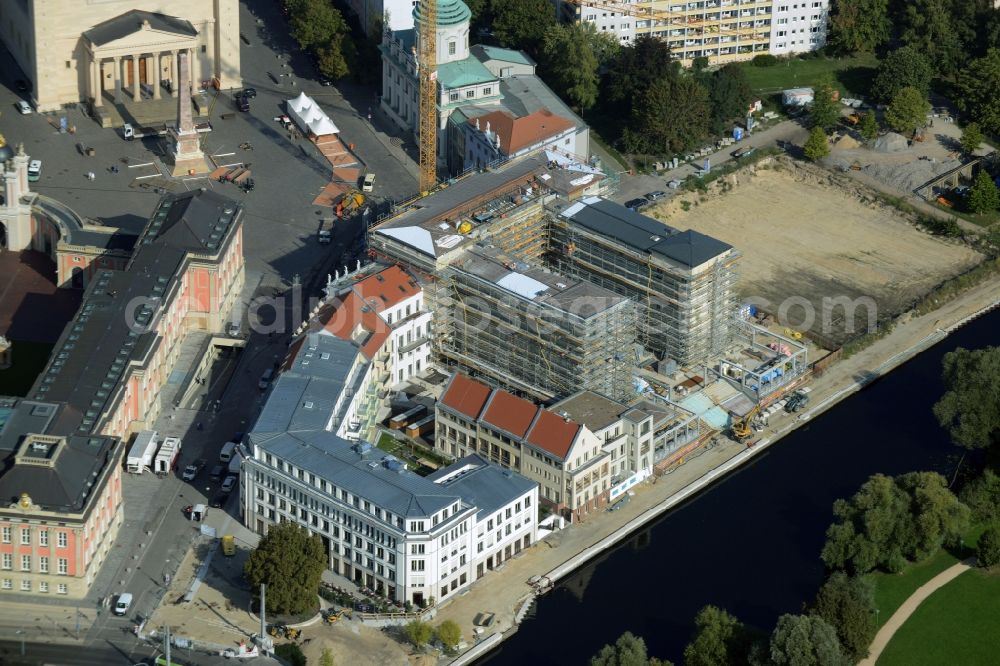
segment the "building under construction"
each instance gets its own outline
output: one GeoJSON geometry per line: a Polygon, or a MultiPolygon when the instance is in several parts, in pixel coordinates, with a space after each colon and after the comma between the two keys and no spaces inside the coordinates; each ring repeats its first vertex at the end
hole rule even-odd
{"type": "Polygon", "coordinates": [[[606,192],[607,180],[595,170],[546,153],[470,176],[415,202],[370,230],[369,248],[378,257],[403,264],[421,276],[427,301],[434,314],[435,350],[439,360],[519,393],[546,400],[588,389],[624,402],[634,394],[632,373],[637,361],[637,341],[657,356],[692,365],[727,347],[735,309],[735,263],[740,255],[731,246],[695,232],[681,232],[599,197],[606,192]]]}
{"type": "Polygon", "coordinates": [[[732,339],[732,327],[737,306],[736,285],[737,278],[736,265],[742,254],[726,243],[692,230],[680,231],[615,203],[596,197],[588,197],[575,202],[555,199],[548,206],[550,225],[547,257],[554,270],[587,280],[630,298],[638,307],[637,323],[640,342],[658,358],[675,360],[681,365],[693,365],[725,351],[732,339]]]}

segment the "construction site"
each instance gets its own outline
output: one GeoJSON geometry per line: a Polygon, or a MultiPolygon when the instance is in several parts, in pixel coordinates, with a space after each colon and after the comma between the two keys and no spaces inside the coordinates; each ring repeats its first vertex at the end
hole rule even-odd
{"type": "Polygon", "coordinates": [[[669,224],[686,226],[739,246],[744,255],[738,294],[742,302],[755,304],[760,313],[777,319],[774,331],[804,334],[819,346],[830,350],[896,317],[943,280],[962,273],[979,263],[983,256],[961,243],[934,237],[917,227],[913,218],[884,203],[876,193],[848,176],[784,158],[769,158],[719,179],[704,193],[689,193],[651,209],[648,214],[669,224]]]}

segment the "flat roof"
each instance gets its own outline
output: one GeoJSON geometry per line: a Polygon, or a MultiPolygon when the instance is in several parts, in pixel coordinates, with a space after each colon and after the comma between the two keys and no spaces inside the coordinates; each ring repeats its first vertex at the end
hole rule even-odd
{"type": "Polygon", "coordinates": [[[561,415],[565,414],[569,418],[585,425],[592,431],[604,429],[620,419],[621,415],[628,411],[629,407],[594,392],[589,390],[576,393],[551,406],[550,410],[561,415]]]}
{"type": "Polygon", "coordinates": [[[555,208],[560,216],[600,235],[616,240],[639,252],[657,255],[689,269],[699,266],[732,250],[732,246],[720,240],[692,230],[680,231],[652,218],[639,214],[624,206],[600,197],[588,197],[571,204],[557,203],[555,208]]]}
{"type": "Polygon", "coordinates": [[[477,515],[481,521],[532,490],[538,484],[510,470],[502,469],[476,454],[472,454],[457,461],[446,468],[436,471],[426,478],[445,489],[462,496],[465,501],[478,509],[477,515]]]}

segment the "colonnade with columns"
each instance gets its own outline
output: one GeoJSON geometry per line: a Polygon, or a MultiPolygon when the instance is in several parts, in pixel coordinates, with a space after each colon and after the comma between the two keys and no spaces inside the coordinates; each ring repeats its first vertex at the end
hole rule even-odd
{"type": "Polygon", "coordinates": [[[105,56],[98,53],[92,54],[89,75],[90,96],[94,101],[94,106],[99,107],[103,105],[102,93],[105,91],[113,93],[115,99],[119,101],[124,93],[130,95],[133,101],[138,102],[142,100],[141,89],[142,75],[141,68],[145,69],[145,84],[152,89],[152,98],[157,100],[162,98],[162,81],[166,79],[170,82],[170,95],[176,97],[178,93],[178,54],[183,50],[187,51],[188,61],[191,65],[191,86],[200,81],[198,61],[192,48],[152,52],[105,56]],[[127,83],[131,77],[131,84],[127,83]]]}

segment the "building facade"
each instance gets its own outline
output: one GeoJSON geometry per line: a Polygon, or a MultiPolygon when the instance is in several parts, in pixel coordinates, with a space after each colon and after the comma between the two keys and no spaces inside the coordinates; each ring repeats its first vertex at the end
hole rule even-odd
{"type": "Polygon", "coordinates": [[[192,69],[192,81],[197,86],[215,81],[220,88],[241,86],[239,24],[239,3],[235,0],[91,0],[82,3],[57,0],[19,0],[0,4],[0,38],[31,84],[31,98],[39,111],[57,110],[67,103],[88,102],[97,107],[126,93],[135,101],[177,93],[177,53],[187,50],[192,69]]]}

